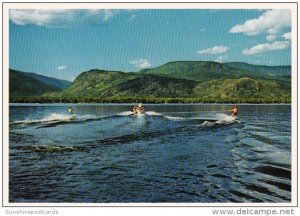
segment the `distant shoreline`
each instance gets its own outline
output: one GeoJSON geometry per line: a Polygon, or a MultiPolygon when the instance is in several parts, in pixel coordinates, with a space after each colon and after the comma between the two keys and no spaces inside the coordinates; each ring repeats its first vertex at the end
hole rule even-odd
{"type": "Polygon", "coordinates": [[[41,103],[39,104],[46,103],[48,104],[53,103],[70,103],[74,104],[79,103],[93,103],[97,104],[98,103],[102,104],[113,103],[121,104],[132,103],[157,104],[244,104],[242,103],[251,104],[282,104],[291,103],[291,99],[282,97],[278,98],[240,98],[236,97],[228,98],[209,98],[211,97],[203,98],[183,98],[179,97],[169,98],[168,97],[164,98],[159,98],[142,96],[140,97],[107,97],[103,98],[89,97],[13,97],[9,98],[9,103],[41,103]]]}
{"type": "MultiPolygon", "coordinates": [[[[242,105],[290,105],[293,103],[142,103],[145,105],[153,105],[151,106],[160,105],[158,106],[164,105],[169,106],[186,105],[186,106],[190,105],[194,106],[199,105],[242,105]]],[[[112,105],[116,105],[127,106],[131,105],[133,106],[137,104],[138,103],[9,103],[9,106],[24,106],[37,105],[35,106],[44,105],[51,105],[56,106],[54,105],[62,106],[66,106],[71,104],[75,106],[86,105],[86,106],[91,105],[108,105],[106,106],[112,105]]]]}

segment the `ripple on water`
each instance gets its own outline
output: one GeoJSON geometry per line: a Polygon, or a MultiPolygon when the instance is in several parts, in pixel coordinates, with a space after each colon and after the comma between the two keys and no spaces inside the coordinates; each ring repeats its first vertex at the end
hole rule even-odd
{"type": "Polygon", "coordinates": [[[272,176],[277,177],[285,178],[290,180],[291,178],[291,170],[280,167],[272,166],[259,166],[253,169],[255,170],[253,171],[268,175],[272,176]]]}
{"type": "MultiPolygon", "coordinates": [[[[57,122],[53,121],[44,123],[34,122],[28,123],[22,122],[22,115],[13,118],[17,124],[10,124],[10,181],[9,185],[10,201],[15,202],[175,202],[285,202],[291,201],[291,134],[289,108],[272,106],[241,106],[240,124],[220,125],[209,127],[198,127],[202,123],[198,118],[201,113],[184,116],[174,114],[170,119],[160,112],[150,112],[142,118],[137,118],[129,115],[128,107],[114,105],[106,106],[112,116],[100,118],[103,107],[99,111],[97,107],[78,107],[83,113],[93,111],[91,119],[72,120],[57,122]],[[117,111],[118,115],[110,112],[112,108],[117,111]]],[[[46,116],[54,110],[59,113],[56,108],[45,107],[41,108],[40,116],[46,116]]],[[[24,116],[32,115],[32,119],[40,120],[38,116],[34,116],[32,107],[29,111],[23,108],[24,116]]],[[[155,106],[153,110],[160,109],[166,111],[179,111],[169,105],[165,107],[155,106]]],[[[180,111],[190,110],[192,106],[180,106],[180,111]]],[[[199,107],[207,105],[196,105],[196,112],[199,107]]],[[[14,108],[9,114],[14,115],[14,108]]],[[[218,104],[213,106],[218,109],[218,104]]]]}

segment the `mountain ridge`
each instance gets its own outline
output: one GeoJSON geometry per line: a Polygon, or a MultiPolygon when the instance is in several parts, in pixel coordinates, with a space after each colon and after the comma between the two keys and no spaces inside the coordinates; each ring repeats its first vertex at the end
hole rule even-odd
{"type": "Polygon", "coordinates": [[[19,71],[20,70],[9,69],[9,89],[10,97],[13,96],[38,96],[50,91],[57,92],[62,90],[66,88],[71,85],[71,82],[50,77],[37,74],[19,71]]]}
{"type": "Polygon", "coordinates": [[[276,97],[281,101],[286,102],[291,100],[291,78],[290,71],[291,67],[287,66],[257,66],[245,63],[220,63],[209,61],[177,61],[173,62],[169,62],[156,68],[144,69],[137,72],[132,72],[112,71],[97,69],[93,69],[83,72],[75,78],[74,82],[68,87],[60,91],[42,93],[42,97],[55,99],[56,98],[63,98],[66,100],[72,98],[80,101],[85,99],[96,100],[106,98],[118,98],[121,102],[123,98],[142,98],[146,100],[150,98],[195,98],[211,102],[215,101],[219,102],[226,101],[251,101],[255,102],[270,101],[276,101],[276,97]],[[269,73],[274,72],[274,74],[269,73]]]}

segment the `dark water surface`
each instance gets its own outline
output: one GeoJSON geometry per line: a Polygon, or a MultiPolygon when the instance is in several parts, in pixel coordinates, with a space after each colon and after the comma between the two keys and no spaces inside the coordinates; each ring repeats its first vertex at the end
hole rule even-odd
{"type": "Polygon", "coordinates": [[[146,105],[146,116],[131,116],[132,105],[72,105],[76,115],[70,116],[67,111],[68,105],[10,105],[9,162],[9,202],[84,202],[92,203],[115,202],[199,202],[203,203],[220,202],[291,202],[291,105],[240,105],[238,122],[227,115],[231,105],[146,105]],[[206,121],[207,118],[219,120],[206,121]]]}

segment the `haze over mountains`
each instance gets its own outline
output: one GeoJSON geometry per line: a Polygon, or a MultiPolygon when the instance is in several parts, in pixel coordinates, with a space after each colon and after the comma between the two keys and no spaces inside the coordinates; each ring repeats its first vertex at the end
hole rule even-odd
{"type": "Polygon", "coordinates": [[[226,102],[230,101],[235,102],[273,102],[277,101],[288,102],[291,100],[291,66],[261,66],[238,62],[226,63],[220,63],[208,61],[177,61],[167,63],[159,67],[128,73],[117,71],[107,71],[96,69],[90,70],[82,73],[76,78],[72,84],[66,81],[42,77],[31,74],[10,70],[10,98],[29,96],[41,96],[45,98],[131,98],[197,98],[204,101],[215,102],[226,102]],[[24,80],[21,84],[16,85],[15,82],[20,82],[24,80]]]}
{"type": "Polygon", "coordinates": [[[58,92],[70,86],[71,82],[64,80],[62,80],[45,76],[33,73],[27,73],[11,69],[9,71],[9,88],[10,98],[13,97],[35,96],[39,96],[47,92],[58,92]]]}

